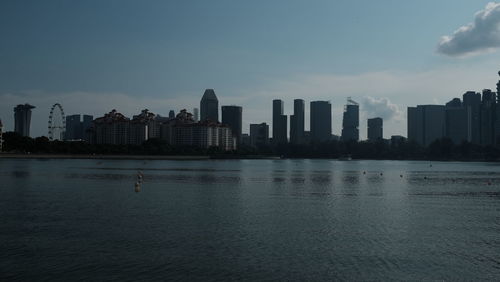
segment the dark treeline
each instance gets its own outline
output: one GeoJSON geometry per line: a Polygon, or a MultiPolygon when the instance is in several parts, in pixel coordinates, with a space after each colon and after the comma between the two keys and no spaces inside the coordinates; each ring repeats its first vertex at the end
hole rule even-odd
{"type": "Polygon", "coordinates": [[[381,140],[377,142],[363,141],[359,142],[353,141],[346,142],[334,141],[304,145],[282,144],[277,146],[262,146],[255,148],[243,145],[236,151],[224,152],[215,147],[206,149],[191,147],[174,147],[159,139],[150,139],[139,146],[135,145],[96,145],[85,142],[65,141],[51,141],[46,137],[29,138],[21,136],[13,132],[8,132],[4,135],[4,152],[42,154],[68,154],[137,155],[209,155],[225,157],[232,157],[256,155],[265,156],[280,156],[288,158],[336,158],[349,156],[354,159],[431,160],[500,160],[500,149],[492,146],[480,146],[467,142],[457,145],[447,138],[437,140],[425,148],[414,142],[402,140],[394,144],[381,140]]]}

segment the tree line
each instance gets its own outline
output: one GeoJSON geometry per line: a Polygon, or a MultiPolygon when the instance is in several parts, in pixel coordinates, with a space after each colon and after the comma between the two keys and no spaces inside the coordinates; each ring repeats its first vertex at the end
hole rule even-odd
{"type": "Polygon", "coordinates": [[[382,140],[373,142],[363,141],[332,141],[298,145],[294,144],[262,145],[255,148],[243,144],[235,151],[223,151],[216,147],[206,149],[188,146],[173,146],[161,139],[150,139],[139,145],[90,144],[84,141],[51,141],[46,137],[39,137],[35,138],[25,137],[13,132],[8,132],[3,134],[4,140],[3,151],[13,153],[50,154],[87,154],[110,155],[206,155],[233,158],[248,156],[278,156],[288,158],[338,158],[348,156],[355,159],[421,160],[500,160],[500,149],[493,146],[482,146],[466,142],[455,144],[448,138],[438,139],[425,148],[414,142],[403,139],[393,143],[382,140]]]}

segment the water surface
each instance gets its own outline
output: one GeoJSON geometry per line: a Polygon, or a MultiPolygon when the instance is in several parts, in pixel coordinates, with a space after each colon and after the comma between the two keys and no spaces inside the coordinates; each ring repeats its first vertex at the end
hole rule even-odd
{"type": "Polygon", "coordinates": [[[126,281],[149,280],[333,280],[429,280],[500,280],[500,165],[493,163],[473,163],[386,161],[280,160],[143,161],[131,160],[0,160],[0,280],[119,280],[126,281]],[[145,174],[141,192],[135,194],[134,187],[139,169],[145,174]]]}

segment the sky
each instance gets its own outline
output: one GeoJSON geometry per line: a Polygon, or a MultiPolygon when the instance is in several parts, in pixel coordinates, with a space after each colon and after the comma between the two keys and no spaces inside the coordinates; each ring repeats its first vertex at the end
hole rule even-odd
{"type": "Polygon", "coordinates": [[[61,103],[66,114],[91,114],[97,117],[114,109],[130,117],[146,108],[165,117],[171,109],[176,111],[198,107],[205,88],[214,88],[220,105],[239,105],[243,107],[243,132],[249,132],[249,123],[272,122],[272,99],[282,99],[285,103],[285,114],[293,115],[293,98],[306,100],[306,131],[309,127],[309,101],[328,100],[332,103],[333,134],[340,135],[343,107],[348,96],[360,103],[360,136],[366,139],[366,118],[379,116],[384,118],[384,137],[406,134],[406,107],[421,104],[443,104],[469,90],[495,89],[500,68],[500,3],[485,1],[428,0],[330,1],[265,0],[243,1],[236,0],[144,1],[132,0],[40,1],[0,0],[0,117],[4,124],[4,131],[13,130],[13,109],[16,104],[27,103],[34,105],[31,136],[46,135],[50,108],[55,103],[61,103]]]}

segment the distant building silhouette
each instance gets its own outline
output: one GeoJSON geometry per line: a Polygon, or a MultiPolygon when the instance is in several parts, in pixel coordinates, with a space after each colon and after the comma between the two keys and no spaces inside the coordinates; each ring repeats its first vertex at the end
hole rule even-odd
{"type": "Polygon", "coordinates": [[[200,102],[200,106],[201,116],[200,121],[211,120],[209,121],[218,122],[219,120],[219,111],[218,100],[213,89],[206,89],[202,98],[200,102]]]}
{"type": "Polygon", "coordinates": [[[66,116],[66,123],[65,140],[84,140],[88,141],[88,137],[86,131],[90,128],[92,124],[93,116],[89,115],[83,115],[83,122],[81,119],[81,115],[78,114],[66,116]]]}
{"type": "Polygon", "coordinates": [[[273,102],[273,143],[275,144],[288,143],[287,132],[287,117],[284,113],[284,102],[276,98],[273,102]]]}
{"type": "Polygon", "coordinates": [[[0,152],[4,151],[3,150],[3,124],[1,120],[0,121],[0,152]]]}
{"type": "Polygon", "coordinates": [[[172,119],[176,117],[175,112],[174,110],[170,110],[169,112],[169,116],[168,117],[172,119]]]}
{"type": "Polygon", "coordinates": [[[174,146],[191,146],[205,149],[213,147],[217,147],[222,150],[227,151],[236,149],[231,130],[228,126],[206,119],[196,123],[194,121],[193,115],[182,109],[175,119],[169,121],[162,125],[161,130],[162,139],[174,146]]]}
{"type": "Polygon", "coordinates": [[[130,126],[130,119],[126,117],[122,114],[113,109],[112,111],[106,114],[102,117],[96,118],[93,122],[91,130],[91,135],[90,142],[94,144],[104,144],[125,145],[129,144],[130,126]]]}
{"type": "Polygon", "coordinates": [[[22,136],[30,136],[30,134],[31,110],[35,108],[34,106],[27,104],[23,104],[25,105],[20,104],[15,107],[14,110],[15,123],[15,127],[14,131],[22,136]]]}
{"type": "Polygon", "coordinates": [[[403,137],[405,136],[397,135],[392,135],[390,141],[390,145],[393,146],[398,146],[403,142],[405,142],[407,138],[403,137]]]}
{"type": "Polygon", "coordinates": [[[322,142],[331,140],[332,130],[332,122],[331,103],[328,101],[311,101],[310,104],[310,136],[311,142],[322,142]]]}
{"type": "Polygon", "coordinates": [[[445,105],[419,105],[416,107],[408,107],[407,115],[408,115],[407,121],[408,123],[408,138],[410,141],[414,141],[423,146],[427,146],[437,139],[439,139],[445,136],[445,105]]]}
{"type": "Polygon", "coordinates": [[[198,108],[194,108],[193,111],[193,117],[195,122],[199,122],[199,110],[198,108]]]}
{"type": "Polygon", "coordinates": [[[496,93],[491,91],[490,89],[484,89],[482,93],[481,109],[480,124],[480,135],[481,145],[486,146],[495,144],[495,137],[496,105],[496,93]]]}
{"type": "Polygon", "coordinates": [[[251,139],[249,134],[246,134],[244,133],[243,132],[241,140],[242,138],[241,144],[245,145],[246,146],[251,146],[251,139]]]}
{"type": "Polygon", "coordinates": [[[304,137],[305,111],[305,107],[304,100],[300,99],[294,99],[294,114],[290,116],[290,142],[293,144],[300,144],[304,143],[304,137]]]}
{"type": "Polygon", "coordinates": [[[347,102],[344,108],[342,128],[342,132],[341,139],[344,141],[354,140],[357,141],[359,140],[359,104],[349,98],[348,97],[347,102]]]}
{"type": "Polygon", "coordinates": [[[468,132],[467,134],[468,136],[467,140],[472,143],[480,145],[481,141],[480,122],[481,110],[481,94],[473,91],[467,91],[463,96],[463,107],[465,107],[467,111],[467,125],[466,125],[468,132]]]}
{"type": "Polygon", "coordinates": [[[238,106],[222,106],[222,123],[229,126],[231,129],[233,136],[236,140],[236,144],[241,144],[242,140],[242,107],[238,106]]]}
{"type": "Polygon", "coordinates": [[[256,147],[265,146],[269,144],[269,127],[266,123],[262,123],[260,124],[250,124],[250,134],[251,146],[256,147]]]}
{"type": "Polygon", "coordinates": [[[195,123],[191,114],[185,110],[181,110],[174,119],[170,119],[160,118],[147,110],[143,110],[139,115],[135,115],[131,120],[115,110],[112,111],[94,120],[92,127],[89,131],[91,143],[96,144],[139,145],[151,138],[159,138],[174,146],[189,146],[203,148],[218,147],[223,150],[235,150],[232,134],[230,128],[221,124],[207,120],[203,122],[195,123]]]}
{"type": "Polygon", "coordinates": [[[445,104],[445,136],[451,139],[454,144],[460,144],[464,141],[466,141],[469,139],[468,120],[468,109],[464,106],[459,98],[454,98],[449,102],[445,104]]]}
{"type": "Polygon", "coordinates": [[[371,118],[367,120],[367,137],[368,141],[375,141],[383,139],[383,119],[379,117],[375,117],[377,118],[371,118]]]}

